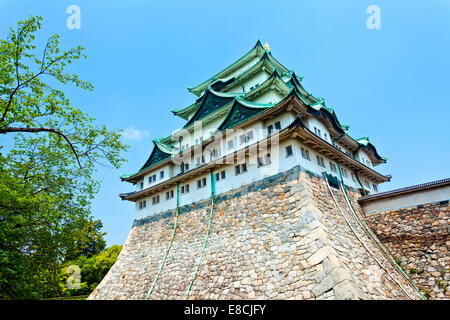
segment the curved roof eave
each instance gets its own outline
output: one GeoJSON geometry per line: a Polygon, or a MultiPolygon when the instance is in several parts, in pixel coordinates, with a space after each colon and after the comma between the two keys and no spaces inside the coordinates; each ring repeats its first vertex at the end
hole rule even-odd
{"type": "Polygon", "coordinates": [[[230,73],[240,64],[245,63],[245,60],[251,57],[258,55],[258,50],[262,50],[264,54],[265,50],[260,41],[261,40],[257,40],[257,41],[253,48],[248,52],[230,65],[219,72],[212,77],[198,85],[192,87],[188,87],[188,90],[195,95],[200,96],[203,91],[215,80],[217,80],[225,74],[230,73]]]}
{"type": "Polygon", "coordinates": [[[149,167],[150,167],[170,157],[173,153],[173,149],[171,147],[164,144],[159,140],[161,139],[153,139],[152,142],[154,143],[154,147],[149,157],[143,166],[139,169],[138,173],[149,167]],[[157,155],[158,158],[157,161],[153,163],[154,159],[157,155]]]}
{"type": "Polygon", "coordinates": [[[372,152],[376,159],[377,160],[381,163],[386,163],[388,158],[380,156],[375,147],[369,140],[369,138],[368,136],[357,139],[353,139],[361,146],[359,147],[364,148],[372,152]]]}

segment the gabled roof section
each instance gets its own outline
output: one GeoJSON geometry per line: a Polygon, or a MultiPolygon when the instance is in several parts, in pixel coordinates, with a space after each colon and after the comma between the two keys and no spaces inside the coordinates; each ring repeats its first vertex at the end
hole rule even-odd
{"type": "Polygon", "coordinates": [[[253,103],[250,102],[237,97],[234,101],[232,106],[228,114],[220,125],[219,124],[218,130],[222,131],[230,128],[248,119],[273,106],[273,104],[269,104],[253,103]]]}
{"type": "MultiPolygon", "coordinates": [[[[202,83],[194,87],[189,87],[188,90],[199,97],[214,81],[220,80],[224,82],[231,81],[230,76],[234,72],[256,57],[262,58],[264,56],[277,68],[284,73],[290,71],[285,67],[277,60],[273,57],[271,53],[266,51],[259,40],[258,40],[254,47],[246,54],[232,64],[215,75],[202,83]]],[[[261,59],[256,63],[256,64],[260,63],[261,59]]]]}
{"type": "Polygon", "coordinates": [[[249,78],[262,70],[267,71],[265,72],[272,73],[276,68],[277,70],[277,65],[273,61],[269,53],[265,52],[258,61],[249,68],[238,75],[227,80],[217,80],[210,86],[215,89],[219,87],[223,89],[237,81],[242,85],[241,82],[248,78],[249,78]]]}
{"type": "Polygon", "coordinates": [[[291,90],[291,88],[286,84],[282,78],[280,73],[277,68],[275,68],[270,76],[260,85],[256,88],[246,94],[246,99],[249,100],[267,91],[267,90],[272,88],[278,91],[283,95],[287,95],[291,90]]]}
{"type": "Polygon", "coordinates": [[[311,93],[304,89],[299,79],[303,78],[298,76],[293,71],[288,81],[286,83],[287,85],[296,90],[297,90],[300,95],[310,104],[315,104],[319,102],[319,103],[324,100],[322,99],[314,97],[311,93]]]}
{"type": "Polygon", "coordinates": [[[237,94],[222,93],[216,91],[209,87],[204,93],[200,101],[196,112],[195,113],[184,126],[183,128],[187,127],[196,121],[197,121],[226,105],[232,101],[237,94]]]}
{"type": "Polygon", "coordinates": [[[254,47],[247,53],[239,59],[215,75],[202,83],[196,86],[192,87],[188,87],[188,90],[195,95],[200,96],[202,92],[216,80],[227,78],[231,73],[244,65],[249,61],[256,56],[262,56],[265,50],[259,39],[254,47]]]}
{"type": "Polygon", "coordinates": [[[378,153],[375,147],[371,142],[370,144],[369,138],[368,136],[357,139],[354,140],[357,141],[361,148],[368,150],[371,155],[376,159],[378,163],[377,164],[381,163],[385,163],[387,162],[387,158],[385,157],[381,157],[378,153]]]}
{"type": "Polygon", "coordinates": [[[151,154],[148,159],[143,166],[139,171],[139,172],[164,160],[170,157],[171,155],[176,153],[176,151],[170,146],[161,142],[161,139],[156,139],[152,140],[154,144],[154,147],[151,154]]]}
{"type": "Polygon", "coordinates": [[[333,109],[325,107],[325,103],[323,98],[320,98],[316,103],[312,104],[305,102],[305,98],[296,88],[292,88],[289,95],[295,95],[298,99],[304,103],[306,107],[306,111],[310,114],[316,117],[320,116],[324,119],[329,121],[334,129],[340,134],[344,134],[347,132],[348,126],[344,125],[341,125],[333,109]]]}

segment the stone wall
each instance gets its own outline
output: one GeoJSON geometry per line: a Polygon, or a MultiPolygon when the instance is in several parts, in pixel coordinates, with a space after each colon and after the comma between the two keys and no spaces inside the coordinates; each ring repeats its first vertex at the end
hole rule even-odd
{"type": "Polygon", "coordinates": [[[449,201],[440,201],[401,209],[379,212],[368,214],[366,218],[368,222],[376,232],[378,237],[383,243],[396,257],[407,274],[417,285],[425,295],[435,299],[450,299],[450,293],[447,286],[450,279],[450,265],[449,248],[450,244],[449,231],[450,210],[449,201]]]}
{"type": "MultiPolygon", "coordinates": [[[[290,170],[217,196],[214,207],[211,231],[204,256],[188,299],[410,299],[421,299],[413,288],[390,264],[365,233],[347,206],[341,190],[332,189],[343,212],[337,207],[327,187],[325,180],[310,173],[297,166],[290,170]],[[357,234],[345,222],[344,215],[357,234]]],[[[88,299],[145,299],[162,261],[172,234],[175,218],[175,211],[168,211],[135,222],[117,261],[88,299]]],[[[150,298],[155,299],[184,299],[194,274],[195,267],[202,250],[209,220],[210,200],[181,207],[175,238],[166,262],[150,298]]],[[[349,192],[359,216],[363,213],[356,202],[357,192],[349,192]]]]}

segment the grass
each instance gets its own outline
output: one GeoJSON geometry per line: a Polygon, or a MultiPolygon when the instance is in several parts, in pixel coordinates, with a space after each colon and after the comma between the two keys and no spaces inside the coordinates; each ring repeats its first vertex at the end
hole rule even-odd
{"type": "Polygon", "coordinates": [[[85,300],[87,299],[89,295],[84,295],[80,296],[73,296],[61,297],[46,299],[47,300],[85,300]]]}

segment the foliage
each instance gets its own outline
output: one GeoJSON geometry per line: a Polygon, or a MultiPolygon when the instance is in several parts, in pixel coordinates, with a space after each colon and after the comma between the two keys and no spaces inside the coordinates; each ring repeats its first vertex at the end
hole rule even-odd
{"type": "Polygon", "coordinates": [[[62,275],[60,285],[61,295],[66,296],[76,296],[88,294],[94,290],[115,262],[123,246],[114,245],[90,257],[84,255],[72,261],[65,262],[61,271],[62,275]],[[72,274],[67,271],[69,266],[76,265],[81,269],[81,278],[80,289],[69,289],[67,285],[67,280],[72,274]]]}
{"type": "Polygon", "coordinates": [[[42,17],[30,17],[18,23],[17,30],[11,29],[7,40],[0,39],[0,136],[8,145],[8,149],[0,147],[0,225],[0,299],[21,299],[44,298],[58,295],[61,275],[60,263],[80,256],[88,257],[101,251],[105,245],[100,221],[94,221],[90,215],[90,203],[100,184],[92,178],[97,164],[106,165],[118,168],[124,160],[119,154],[128,148],[120,142],[120,132],[108,131],[106,127],[94,125],[94,119],[72,105],[60,87],[70,83],[86,90],[92,90],[93,86],[88,82],[81,80],[78,75],[66,72],[67,66],[85,56],[81,46],[61,52],[58,35],[50,37],[41,56],[36,54],[35,33],[40,29],[42,17]]]}

